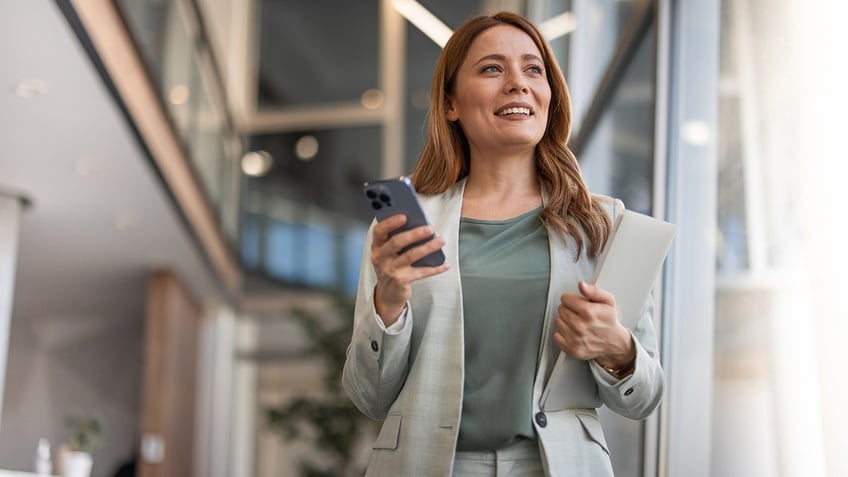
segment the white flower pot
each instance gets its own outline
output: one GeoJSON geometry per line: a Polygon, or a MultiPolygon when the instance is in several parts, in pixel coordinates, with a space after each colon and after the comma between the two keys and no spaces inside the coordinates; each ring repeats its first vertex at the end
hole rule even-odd
{"type": "Polygon", "coordinates": [[[69,451],[62,454],[61,469],[63,477],[90,477],[93,463],[92,456],[85,452],[69,451]]]}

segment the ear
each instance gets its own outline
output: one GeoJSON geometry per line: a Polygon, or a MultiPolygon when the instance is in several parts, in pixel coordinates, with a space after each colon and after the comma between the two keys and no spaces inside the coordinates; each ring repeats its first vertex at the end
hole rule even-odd
{"type": "Polygon", "coordinates": [[[457,112],[449,96],[445,101],[445,115],[448,120],[453,122],[458,121],[459,117],[457,112]]]}

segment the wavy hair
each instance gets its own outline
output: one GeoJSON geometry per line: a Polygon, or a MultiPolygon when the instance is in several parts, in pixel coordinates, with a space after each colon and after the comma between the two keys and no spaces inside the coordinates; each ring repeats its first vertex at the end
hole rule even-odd
{"type": "Polygon", "coordinates": [[[571,102],[565,79],[549,45],[535,26],[519,15],[507,11],[490,15],[478,16],[468,20],[457,29],[445,46],[436,65],[431,88],[426,141],[411,177],[416,188],[421,194],[437,194],[445,191],[468,174],[470,167],[470,152],[467,138],[458,123],[447,120],[446,109],[449,97],[453,92],[457,73],[472,43],[480,33],[494,26],[507,25],[520,29],[532,39],[541,53],[551,91],[548,122],[544,135],[536,148],[536,165],[541,186],[548,196],[541,218],[547,227],[557,230],[573,238],[577,244],[575,260],[579,259],[584,242],[589,256],[594,257],[601,251],[611,231],[611,220],[598,199],[592,196],[582,177],[577,159],[567,145],[571,129],[571,102]]]}

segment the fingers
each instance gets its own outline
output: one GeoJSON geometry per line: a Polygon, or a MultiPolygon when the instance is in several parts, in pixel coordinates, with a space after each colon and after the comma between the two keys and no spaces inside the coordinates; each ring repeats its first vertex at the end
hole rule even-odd
{"type": "Polygon", "coordinates": [[[437,251],[445,245],[445,240],[441,237],[433,237],[432,239],[428,240],[422,244],[413,247],[399,255],[398,257],[403,263],[411,265],[412,264],[432,253],[437,251]]]}
{"type": "Polygon", "coordinates": [[[410,298],[412,282],[445,272],[450,267],[446,264],[434,267],[416,267],[411,264],[445,246],[445,239],[441,237],[434,237],[431,226],[422,226],[392,235],[390,234],[406,223],[406,216],[399,214],[385,219],[374,226],[371,248],[371,261],[377,275],[377,286],[379,291],[380,303],[386,309],[398,308],[410,298]]]}
{"type": "Polygon", "coordinates": [[[395,214],[381,221],[376,224],[373,231],[374,241],[377,244],[382,244],[388,241],[390,237],[390,233],[405,224],[407,220],[406,214],[395,214]]]}
{"type": "Polygon", "coordinates": [[[609,292],[598,287],[593,284],[589,284],[583,281],[579,281],[578,286],[581,293],[592,302],[597,302],[611,305],[615,304],[614,296],[609,292]]]}
{"type": "Polygon", "coordinates": [[[414,243],[433,237],[434,233],[431,227],[426,225],[417,227],[394,235],[389,235],[396,230],[406,222],[406,215],[399,214],[388,218],[376,225],[373,232],[372,249],[372,255],[378,253],[382,253],[386,255],[398,255],[404,249],[414,243]]]}
{"type": "Polygon", "coordinates": [[[554,340],[559,347],[570,356],[580,359],[588,359],[605,354],[610,346],[609,342],[621,326],[618,322],[615,307],[615,301],[612,294],[595,286],[581,281],[578,285],[580,293],[562,293],[561,302],[557,310],[558,315],[555,324],[554,340]]]}

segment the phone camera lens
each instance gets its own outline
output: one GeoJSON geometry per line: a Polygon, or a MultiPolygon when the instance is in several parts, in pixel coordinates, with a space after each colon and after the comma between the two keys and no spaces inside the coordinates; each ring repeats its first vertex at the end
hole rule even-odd
{"type": "Polygon", "coordinates": [[[388,205],[390,205],[391,198],[386,194],[384,193],[382,194],[380,194],[380,200],[388,205]]]}
{"type": "Polygon", "coordinates": [[[373,200],[377,198],[377,193],[370,189],[366,191],[366,195],[368,198],[373,200]]]}
{"type": "Polygon", "coordinates": [[[376,201],[372,201],[371,206],[376,210],[378,210],[382,208],[382,204],[379,202],[375,200],[376,201]]]}

